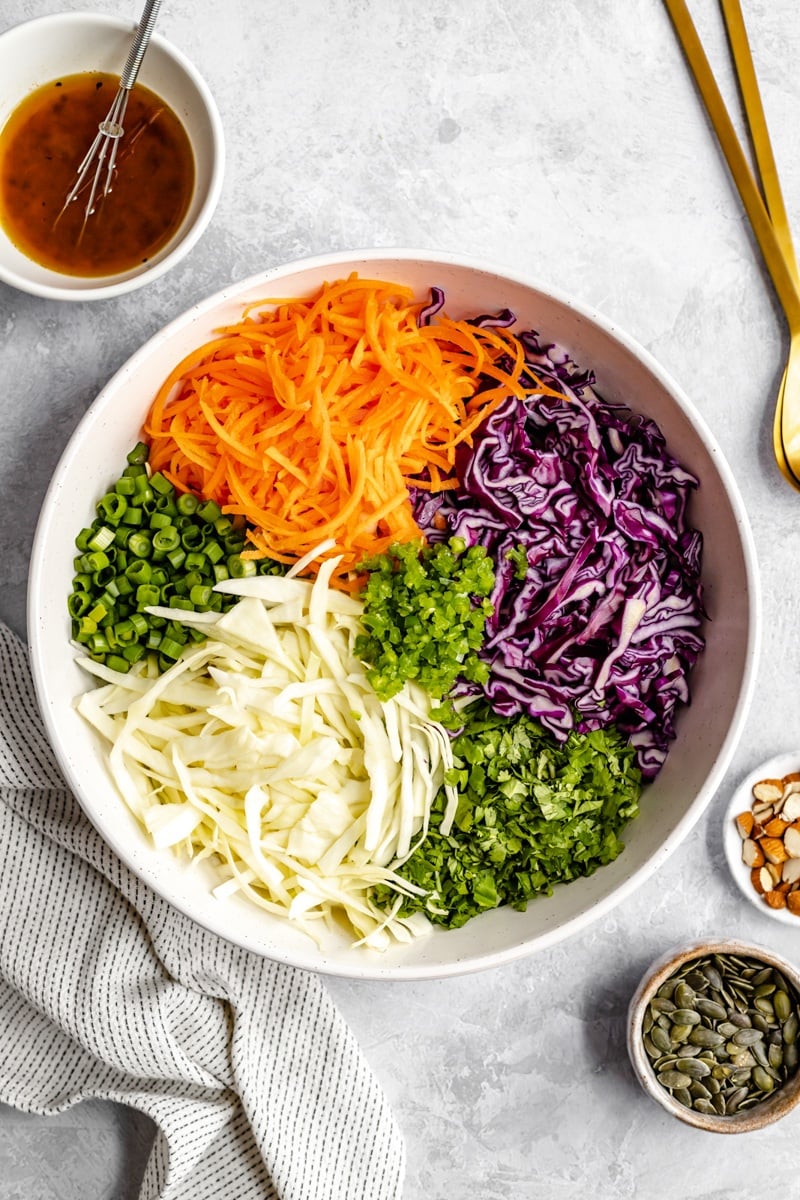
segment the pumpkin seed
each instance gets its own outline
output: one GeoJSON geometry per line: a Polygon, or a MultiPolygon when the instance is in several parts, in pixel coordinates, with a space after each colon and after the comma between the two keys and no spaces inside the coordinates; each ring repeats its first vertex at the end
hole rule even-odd
{"type": "Polygon", "coordinates": [[[672,1046],[672,1041],[668,1032],[660,1026],[655,1024],[650,1032],[650,1038],[653,1044],[659,1051],[664,1052],[671,1050],[672,1046]]]}
{"type": "Polygon", "coordinates": [[[742,1101],[748,1097],[749,1093],[747,1086],[741,1086],[732,1090],[729,1094],[726,1101],[726,1112],[730,1115],[737,1111],[742,1101]]]}
{"type": "Polygon", "coordinates": [[[673,1091],[673,1097],[685,1107],[690,1108],[692,1107],[692,1100],[693,1098],[689,1090],[685,1088],[678,1088],[673,1091]]]}
{"type": "Polygon", "coordinates": [[[691,1077],[683,1072],[673,1069],[669,1069],[659,1073],[657,1076],[658,1081],[665,1087],[669,1089],[682,1088],[688,1088],[692,1081],[691,1077]]]}
{"type": "Polygon", "coordinates": [[[671,1044],[674,1046],[685,1042],[689,1039],[693,1029],[700,1028],[700,1025],[685,1024],[679,1024],[673,1025],[670,1031],[671,1044]]]}
{"type": "Polygon", "coordinates": [[[783,1065],[784,1061],[784,1055],[780,1046],[775,1044],[768,1045],[768,1058],[769,1066],[778,1071],[783,1065]]]}
{"type": "Polygon", "coordinates": [[[789,993],[791,990],[787,982],[781,974],[780,972],[773,968],[773,976],[777,986],[779,989],[789,993]]]}
{"type": "Polygon", "coordinates": [[[782,1033],[783,1043],[788,1046],[793,1045],[796,1041],[800,1023],[797,1012],[793,1011],[783,1022],[782,1033]]]}
{"type": "Polygon", "coordinates": [[[695,1111],[708,1115],[715,1115],[715,1110],[712,1101],[701,1096],[693,1101],[693,1107],[695,1111]]]}
{"type": "Polygon", "coordinates": [[[744,1028],[736,1031],[733,1036],[732,1041],[738,1046],[749,1046],[758,1041],[763,1041],[763,1036],[762,1032],[754,1028],[744,1028]]]}
{"type": "Polygon", "coordinates": [[[693,1009],[678,1008],[669,1015],[675,1025],[697,1025],[701,1023],[702,1019],[701,1015],[693,1009]]]}
{"type": "Polygon", "coordinates": [[[705,1047],[714,1047],[722,1045],[726,1039],[714,1030],[702,1025],[698,1025],[691,1029],[689,1036],[689,1041],[693,1044],[705,1047]]]}
{"type": "Polygon", "coordinates": [[[675,1063],[675,1068],[694,1079],[701,1079],[711,1074],[711,1069],[708,1064],[698,1058],[678,1058],[675,1063]]]}
{"type": "Polygon", "coordinates": [[[725,1006],[705,997],[699,996],[695,1002],[695,1008],[698,1013],[712,1020],[718,1020],[725,1021],[728,1016],[728,1011],[725,1006]]]}
{"type": "Polygon", "coordinates": [[[674,993],[674,999],[680,1009],[690,1009],[694,1005],[695,999],[695,990],[690,987],[685,981],[681,981],[677,986],[674,993]]]}
{"type": "Polygon", "coordinates": [[[774,1007],[771,1001],[764,997],[757,997],[754,1001],[754,1007],[770,1022],[774,1021],[775,1017],[775,1012],[774,1007]]]}
{"type": "Polygon", "coordinates": [[[758,1089],[767,1093],[771,1092],[774,1087],[774,1081],[771,1075],[762,1066],[758,1065],[753,1070],[752,1076],[753,1082],[758,1089]]]}
{"type": "Polygon", "coordinates": [[[723,988],[723,982],[720,973],[715,966],[709,963],[701,967],[701,971],[712,988],[721,992],[723,988]]]}
{"type": "Polygon", "coordinates": [[[791,1002],[787,993],[782,989],[775,992],[773,999],[773,1004],[775,1015],[780,1022],[785,1022],[790,1016],[792,1009],[791,1002]]]}

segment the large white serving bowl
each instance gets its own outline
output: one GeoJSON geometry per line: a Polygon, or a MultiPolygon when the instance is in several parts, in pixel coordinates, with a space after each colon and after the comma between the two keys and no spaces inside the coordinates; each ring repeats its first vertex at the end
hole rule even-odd
{"type": "Polygon", "coordinates": [[[646,351],[604,318],[523,278],[459,256],[427,252],[375,250],[325,256],[277,268],[232,286],[185,313],[152,338],[110,381],[84,416],[63,455],[44,501],[35,540],[29,589],[29,629],[35,685],[47,729],[62,769],[90,819],[124,862],[157,892],[205,927],[250,950],[307,969],[344,976],[391,980],[442,977],[503,964],[560,941],[602,916],[658,870],[698,820],[719,785],[737,743],[751,696],[760,640],[760,602],[752,537],[737,486],[714,438],[689,400],[646,351]],[[172,851],[156,852],[122,801],[107,770],[105,748],[72,708],[76,696],[88,686],[86,676],[74,665],[66,603],[71,586],[74,535],[93,518],[95,502],[117,478],[158,385],[185,354],[209,338],[220,325],[238,320],[246,304],[272,296],[300,296],[353,271],[410,285],[422,300],[433,284],[446,290],[448,315],[459,317],[512,308],[522,329],[531,328],[567,347],[577,364],[595,369],[598,392],[650,416],[659,424],[673,453],[701,480],[691,504],[690,521],[703,532],[707,646],[692,676],[692,704],[677,716],[678,737],[657,780],[645,790],[640,815],[627,830],[625,850],[615,862],[530,904],[524,914],[507,908],[487,912],[456,931],[436,931],[409,946],[380,953],[351,946],[344,936],[317,945],[299,930],[239,899],[218,901],[211,896],[213,866],[187,867],[172,851]]]}
{"type": "MultiPolygon", "coordinates": [[[[156,280],[186,257],[204,233],[215,211],[224,179],[225,151],[223,128],[216,103],[204,79],[183,53],[157,33],[151,37],[137,80],[161,97],[179,117],[191,143],[195,165],[195,184],[190,204],[182,223],[167,243],[145,263],[112,275],[97,277],[70,275],[51,270],[21,252],[0,225],[0,280],[14,288],[48,299],[75,301],[102,300],[123,294],[156,280]]],[[[64,12],[29,20],[0,34],[0,130],[20,103],[36,89],[62,76],[96,71],[119,75],[124,66],[136,26],[136,21],[90,12],[64,12]]]]}

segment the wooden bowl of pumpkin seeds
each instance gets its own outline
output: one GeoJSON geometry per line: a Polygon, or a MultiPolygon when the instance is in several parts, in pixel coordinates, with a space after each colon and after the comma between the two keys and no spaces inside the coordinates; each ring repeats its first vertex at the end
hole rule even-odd
{"type": "Polygon", "coordinates": [[[783,958],[762,947],[731,939],[712,942],[697,942],[668,952],[649,968],[631,999],[628,1017],[628,1052],[636,1075],[645,1091],[668,1111],[686,1123],[717,1133],[741,1133],[761,1128],[784,1116],[800,1102],[800,972],[783,958]]]}

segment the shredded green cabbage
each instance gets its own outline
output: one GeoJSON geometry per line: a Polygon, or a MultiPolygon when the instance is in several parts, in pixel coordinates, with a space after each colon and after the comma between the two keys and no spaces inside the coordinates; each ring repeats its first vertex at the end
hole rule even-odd
{"type": "MultiPolygon", "coordinates": [[[[152,613],[202,627],[208,640],[188,651],[163,675],[144,662],[125,675],[84,657],[79,663],[104,682],[78,699],[78,711],[110,742],[109,765],[119,790],[158,848],[176,847],[196,859],[211,857],[223,864],[217,897],[240,892],[271,912],[298,921],[309,931],[317,920],[340,928],[343,917],[356,941],[381,950],[393,940],[407,941],[430,927],[425,917],[397,915],[403,899],[416,889],[398,876],[397,868],[427,831],[430,808],[453,762],[447,732],[430,718],[431,699],[420,686],[408,682],[390,700],[379,700],[355,651],[363,609],[361,602],[328,586],[338,559],[324,561],[314,582],[279,576],[227,581],[219,587],[240,598],[224,615],[155,609],[152,613]],[[391,890],[390,900],[380,907],[371,896],[377,883],[391,890]]],[[[455,814],[455,789],[448,788],[449,822],[455,814]]]]}

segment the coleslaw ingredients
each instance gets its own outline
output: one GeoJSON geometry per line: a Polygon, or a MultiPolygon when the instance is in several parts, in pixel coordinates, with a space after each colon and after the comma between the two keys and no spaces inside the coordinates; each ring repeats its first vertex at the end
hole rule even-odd
{"type": "MultiPolygon", "coordinates": [[[[631,747],[613,730],[599,730],[583,735],[574,732],[561,744],[525,714],[511,719],[493,714],[486,703],[478,700],[464,711],[465,727],[453,742],[455,765],[448,777],[459,793],[453,825],[440,824],[447,802],[443,792],[436,798],[426,839],[400,868],[400,875],[415,887],[401,908],[406,914],[421,911],[433,922],[448,928],[460,927],[477,914],[504,904],[523,911],[532,897],[551,894],[554,886],[589,874],[617,857],[624,847],[619,833],[637,814],[642,779],[631,747]]],[[[377,888],[378,901],[383,898],[383,888],[377,888]]]]}
{"type": "Polygon", "coordinates": [[[154,466],[179,487],[216,501],[225,513],[242,515],[250,524],[251,554],[292,563],[324,538],[334,537],[342,576],[365,556],[420,537],[410,504],[409,485],[436,491],[454,486],[456,449],[469,443],[479,423],[511,394],[521,396],[522,347],[509,333],[439,316],[434,324],[418,322],[423,308],[408,287],[353,276],[324,286],[309,298],[268,302],[183,360],[161,386],[144,424],[154,466]]]}
{"type": "MultiPolygon", "coordinates": [[[[109,765],[121,795],[159,847],[176,846],[197,860],[214,856],[224,867],[216,894],[220,899],[238,891],[271,912],[295,920],[311,931],[316,921],[335,926],[345,920],[354,938],[381,950],[394,939],[407,940],[429,927],[423,918],[397,915],[404,894],[415,886],[400,879],[393,866],[408,855],[427,828],[429,809],[452,762],[447,733],[429,719],[430,700],[421,688],[410,684],[388,702],[377,698],[354,651],[363,606],[328,583],[338,565],[336,558],[324,562],[314,583],[296,578],[263,576],[220,583],[219,588],[238,602],[225,614],[181,612],[176,619],[208,636],[202,645],[189,649],[163,674],[139,667],[121,676],[88,659],[79,661],[103,683],[78,699],[78,710],[110,742],[109,765]],[[369,894],[378,881],[392,898],[380,909],[369,894]]],[[[171,609],[156,608],[154,615],[171,616],[171,609]]]]}

